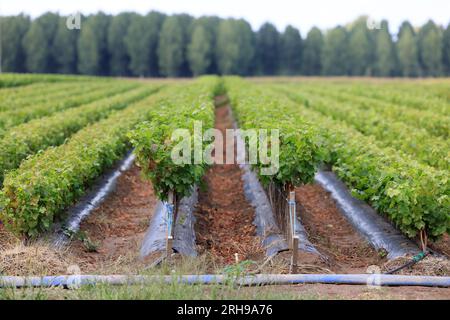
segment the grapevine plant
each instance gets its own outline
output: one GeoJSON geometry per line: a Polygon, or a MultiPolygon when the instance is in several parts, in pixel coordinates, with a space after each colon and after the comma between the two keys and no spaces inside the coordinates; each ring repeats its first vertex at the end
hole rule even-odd
{"type": "Polygon", "coordinates": [[[63,214],[67,208],[76,202],[105,170],[112,167],[118,160],[122,159],[130,147],[126,134],[139,123],[148,119],[150,110],[155,106],[156,102],[170,94],[175,94],[173,90],[162,91],[129,106],[125,109],[117,112],[102,120],[77,132],[66,143],[56,147],[51,147],[24,160],[18,168],[10,171],[4,176],[3,189],[0,193],[0,219],[6,227],[17,234],[21,234],[32,237],[51,228],[53,222],[63,214]]]}
{"type": "Polygon", "coordinates": [[[8,130],[6,134],[0,139],[0,186],[2,183],[4,174],[10,170],[18,167],[23,159],[51,146],[56,146],[61,144],[74,133],[88,125],[107,117],[114,111],[122,110],[133,103],[142,99],[155,92],[158,86],[146,85],[136,89],[115,95],[109,98],[105,98],[76,108],[69,109],[51,116],[40,119],[36,119],[8,130]]]}
{"type": "Polygon", "coordinates": [[[266,186],[272,183],[284,189],[289,189],[312,181],[319,165],[323,162],[324,155],[321,138],[317,129],[303,119],[295,115],[297,107],[294,103],[284,96],[263,90],[239,78],[229,77],[226,81],[227,92],[231,100],[232,107],[240,128],[245,129],[279,129],[279,170],[273,175],[263,175],[261,169],[267,166],[260,161],[254,166],[261,182],[266,186]]]}
{"type": "MultiPolygon", "coordinates": [[[[431,239],[437,239],[445,233],[450,231],[450,179],[447,170],[440,170],[418,162],[409,155],[389,147],[382,147],[377,139],[372,136],[367,136],[348,125],[346,121],[335,120],[315,111],[314,101],[301,98],[297,106],[297,117],[306,118],[322,129],[322,134],[326,153],[325,160],[331,165],[333,170],[350,189],[354,196],[371,204],[373,208],[390,219],[404,234],[412,238],[425,233],[431,239]]],[[[362,123],[368,119],[361,119],[362,123]]]]}
{"type": "MultiPolygon", "coordinates": [[[[158,199],[167,200],[169,192],[173,191],[180,198],[189,195],[194,185],[199,183],[207,167],[206,162],[194,163],[194,140],[202,138],[194,134],[194,125],[201,123],[202,129],[201,136],[205,130],[214,127],[214,108],[213,97],[220,88],[220,81],[218,77],[202,77],[193,84],[177,88],[179,92],[158,102],[158,106],[152,110],[150,120],[140,124],[128,135],[134,148],[138,163],[142,169],[144,176],[151,180],[158,199]],[[179,144],[180,140],[172,138],[173,132],[180,129],[185,130],[191,138],[190,143],[191,153],[188,157],[191,163],[175,163],[172,156],[172,152],[175,146],[179,144]]],[[[211,142],[197,140],[202,144],[200,152],[211,142]]]]}

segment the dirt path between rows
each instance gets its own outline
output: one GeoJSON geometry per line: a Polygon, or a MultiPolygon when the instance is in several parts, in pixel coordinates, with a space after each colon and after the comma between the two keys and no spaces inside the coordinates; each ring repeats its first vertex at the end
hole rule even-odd
{"type": "Polygon", "coordinates": [[[361,237],[340,212],[330,194],[320,186],[316,184],[311,184],[300,187],[296,189],[296,199],[298,203],[298,213],[304,226],[309,235],[309,239],[318,250],[328,258],[327,267],[334,272],[339,273],[366,273],[368,267],[372,265],[380,265],[386,261],[382,256],[378,253],[361,237]]]}
{"type": "MultiPolygon", "coordinates": [[[[228,264],[236,262],[235,254],[238,253],[238,260],[256,260],[263,254],[259,239],[256,235],[256,229],[253,224],[254,216],[254,209],[247,201],[244,194],[242,176],[242,172],[237,164],[214,164],[208,171],[203,179],[206,187],[200,190],[198,203],[195,214],[197,221],[195,226],[197,242],[200,253],[210,253],[218,263],[228,264]]],[[[221,131],[225,139],[225,130],[233,126],[229,105],[224,105],[216,108],[215,114],[216,118],[215,127],[221,131]]],[[[225,160],[225,147],[224,154],[225,160]]]]}
{"type": "Polygon", "coordinates": [[[80,229],[88,238],[88,240],[77,240],[73,242],[70,248],[83,273],[90,272],[111,272],[134,273],[142,264],[138,256],[139,250],[157,201],[150,182],[143,180],[140,175],[140,169],[134,164],[131,169],[125,172],[118,180],[115,190],[101,206],[92,212],[90,216],[82,222],[80,229]],[[96,252],[89,252],[89,246],[95,247],[96,252]]]}

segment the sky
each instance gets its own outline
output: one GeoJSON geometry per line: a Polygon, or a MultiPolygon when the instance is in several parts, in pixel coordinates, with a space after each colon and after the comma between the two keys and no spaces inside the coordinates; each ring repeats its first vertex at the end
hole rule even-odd
{"type": "Polygon", "coordinates": [[[351,22],[360,15],[368,15],[375,20],[387,19],[390,24],[391,32],[397,30],[402,21],[409,20],[414,26],[421,26],[430,19],[441,25],[447,26],[450,21],[450,0],[308,0],[210,0],[72,0],[0,0],[0,15],[13,15],[23,12],[33,17],[38,16],[47,11],[51,11],[66,15],[78,12],[85,14],[94,13],[100,10],[107,13],[116,14],[123,11],[132,11],[140,13],[146,13],[151,10],[157,10],[168,14],[177,13],[188,13],[196,17],[203,15],[215,15],[223,17],[245,18],[256,31],[264,22],[269,21],[275,24],[279,30],[283,30],[286,26],[290,24],[300,29],[303,34],[315,26],[325,30],[334,26],[351,22]]]}

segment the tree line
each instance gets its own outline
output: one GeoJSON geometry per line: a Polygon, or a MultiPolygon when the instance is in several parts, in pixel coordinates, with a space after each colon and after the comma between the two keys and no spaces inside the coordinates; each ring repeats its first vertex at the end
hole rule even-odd
{"type": "Polygon", "coordinates": [[[325,32],[314,26],[303,39],[298,29],[289,25],[281,33],[272,23],[265,23],[255,32],[244,19],[223,19],[215,16],[195,18],[187,14],[168,15],[153,11],[145,15],[128,12],[112,15],[100,13],[82,17],[80,30],[67,28],[67,17],[49,12],[33,19],[25,15],[0,17],[1,47],[1,66],[3,72],[56,73],[113,76],[166,77],[186,77],[204,74],[233,74],[246,76],[271,75],[389,76],[415,77],[420,76],[450,76],[450,24],[445,27],[437,25],[431,20],[418,29],[406,21],[400,27],[397,34],[391,35],[387,21],[383,21],[374,28],[368,27],[367,17],[361,17],[346,25],[338,26],[325,32]]]}

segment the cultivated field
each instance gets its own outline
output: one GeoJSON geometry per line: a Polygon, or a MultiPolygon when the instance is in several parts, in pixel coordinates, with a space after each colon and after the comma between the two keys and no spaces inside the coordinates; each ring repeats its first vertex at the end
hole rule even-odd
{"type": "MultiPolygon", "coordinates": [[[[413,80],[358,78],[251,78],[205,76],[192,80],[139,80],[73,76],[4,74],[0,79],[0,275],[35,276],[74,274],[224,274],[230,277],[259,274],[365,274],[371,265],[385,272],[409,262],[414,254],[389,259],[389,251],[374,246],[355,224],[348,220],[339,201],[315,179],[318,172],[333,172],[353,196],[371,207],[411,245],[428,255],[413,266],[399,270],[398,274],[413,275],[450,276],[450,79],[413,80]],[[228,156],[228,148],[219,153],[219,141],[201,139],[210,128],[225,137],[223,142],[231,142],[226,130],[237,127],[243,130],[278,130],[279,136],[267,138],[269,163],[261,154],[262,142],[258,146],[257,161],[250,166],[270,203],[277,232],[288,246],[272,256],[267,255],[268,246],[262,242],[268,235],[257,221],[259,212],[248,193],[243,167],[234,161],[225,164],[217,160],[228,156]],[[132,150],[136,157],[131,166],[123,169],[107,196],[97,202],[76,228],[69,228],[66,223],[77,206],[93,203],[85,197],[95,192],[132,150]],[[143,257],[140,250],[161,200],[170,213],[164,219],[168,250],[164,246],[143,257]],[[189,135],[187,157],[203,161],[177,163],[173,156],[178,142],[172,135],[178,129],[189,135]],[[183,200],[191,196],[197,190],[191,219],[186,223],[178,215],[183,200]],[[298,249],[292,243],[298,226],[302,227],[312,250],[306,250],[301,237],[298,249]],[[286,215],[286,196],[295,195],[296,209],[293,222],[286,215]],[[190,256],[176,246],[191,241],[195,254],[190,256]],[[64,246],[55,246],[55,234],[69,239],[64,246]],[[273,164],[276,149],[277,170],[271,174],[262,173],[273,164]],[[212,155],[212,164],[205,161],[206,150],[212,155]]],[[[376,291],[362,287],[312,284],[287,287],[237,288],[228,284],[193,288],[179,283],[170,290],[155,286],[114,289],[102,286],[67,293],[58,288],[38,290],[0,289],[0,298],[254,298],[450,298],[450,288],[386,288],[376,291]]],[[[238,147],[233,139],[231,160],[236,160],[238,147]]],[[[244,141],[250,151],[251,138],[244,141]]]]}

